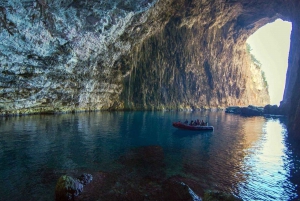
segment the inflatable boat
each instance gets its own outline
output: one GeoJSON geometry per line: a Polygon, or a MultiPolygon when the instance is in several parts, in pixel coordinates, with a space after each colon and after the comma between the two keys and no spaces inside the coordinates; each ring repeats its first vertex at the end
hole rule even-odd
{"type": "Polygon", "coordinates": [[[191,125],[185,124],[181,122],[173,122],[173,126],[180,129],[191,130],[195,131],[204,130],[212,130],[215,128],[212,126],[207,126],[195,125],[191,125]]]}

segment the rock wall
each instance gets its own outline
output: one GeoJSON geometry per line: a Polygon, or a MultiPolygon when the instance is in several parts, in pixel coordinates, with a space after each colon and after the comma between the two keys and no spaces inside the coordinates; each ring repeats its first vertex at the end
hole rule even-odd
{"type": "Polygon", "coordinates": [[[291,47],[284,100],[290,110],[290,131],[296,133],[300,126],[293,122],[299,122],[300,106],[299,87],[300,83],[299,60],[300,44],[299,18],[300,3],[296,0],[253,1],[245,0],[238,1],[228,0],[171,0],[165,1],[143,0],[112,1],[54,0],[30,0],[26,1],[14,0],[0,1],[0,114],[9,114],[32,113],[103,109],[168,109],[191,108],[222,107],[233,105],[265,105],[270,101],[260,75],[250,63],[246,51],[245,42],[250,35],[263,25],[280,17],[293,23],[291,47]]]}
{"type": "Polygon", "coordinates": [[[0,35],[1,41],[0,66],[0,113],[6,114],[35,113],[103,109],[149,109],[219,107],[231,105],[245,105],[250,104],[263,105],[268,103],[267,91],[254,83],[245,51],[245,41],[249,35],[268,19],[247,27],[244,21],[245,6],[242,2],[228,1],[155,1],[151,0],[127,1],[97,1],[63,0],[65,1],[33,0],[24,1],[16,0],[0,2],[0,35]]]}
{"type": "MultiPolygon", "coordinates": [[[[188,20],[178,17],[172,17],[164,29],[145,39],[142,44],[135,49],[131,54],[130,63],[133,63],[130,74],[125,79],[125,85],[122,98],[125,102],[125,108],[132,109],[156,109],[211,108],[224,107],[230,105],[236,105],[243,106],[251,104],[262,106],[268,104],[270,100],[267,87],[263,81],[260,70],[250,64],[250,59],[246,52],[245,39],[239,40],[234,37],[234,23],[221,20],[225,18],[226,13],[233,13],[236,7],[230,8],[225,12],[221,10],[216,14],[219,21],[215,21],[212,25],[205,23],[211,23],[211,13],[205,11],[209,11],[214,8],[205,7],[198,12],[202,14],[188,20]],[[237,42],[240,46],[236,46],[237,42]]],[[[211,7],[216,6],[212,3],[211,7]]]]}
{"type": "Polygon", "coordinates": [[[127,67],[123,66],[119,69],[114,64],[116,60],[130,51],[135,42],[121,40],[124,32],[132,26],[138,26],[144,23],[150,8],[155,4],[152,0],[130,1],[100,1],[92,0],[88,1],[72,0],[30,0],[26,1],[16,0],[5,0],[0,2],[0,97],[0,113],[5,114],[10,114],[70,111],[81,110],[106,109],[111,107],[118,108],[119,95],[122,90],[122,74],[127,72],[127,67]]]}
{"type": "Polygon", "coordinates": [[[294,2],[291,2],[290,6],[295,9],[289,9],[289,15],[291,19],[292,23],[291,42],[290,46],[289,59],[288,68],[286,78],[286,83],[284,95],[283,100],[281,106],[287,110],[289,115],[289,123],[288,127],[290,135],[300,139],[300,93],[299,94],[300,86],[300,26],[300,16],[299,14],[300,4],[299,0],[294,2]]]}

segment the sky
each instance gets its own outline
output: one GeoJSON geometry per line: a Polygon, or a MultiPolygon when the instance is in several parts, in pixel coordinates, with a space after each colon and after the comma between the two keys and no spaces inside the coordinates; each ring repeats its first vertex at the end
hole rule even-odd
{"type": "Polygon", "coordinates": [[[248,38],[247,43],[249,43],[252,49],[251,53],[259,60],[262,65],[262,69],[265,73],[266,78],[269,86],[270,102],[273,105],[279,105],[283,97],[287,67],[288,67],[288,57],[290,45],[290,35],[292,27],[292,23],[278,19],[275,22],[267,24],[259,29],[252,35],[248,38]]]}

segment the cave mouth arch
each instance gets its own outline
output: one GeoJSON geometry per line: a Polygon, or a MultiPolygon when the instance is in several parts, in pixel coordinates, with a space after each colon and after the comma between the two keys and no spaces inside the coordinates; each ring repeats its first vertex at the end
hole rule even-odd
{"type": "Polygon", "coordinates": [[[251,54],[258,60],[261,65],[261,68],[264,73],[268,84],[270,99],[270,103],[273,105],[279,105],[280,101],[282,101],[285,87],[286,80],[286,76],[288,65],[288,60],[290,48],[290,37],[292,29],[292,23],[278,18],[274,22],[268,23],[257,30],[247,39],[247,44],[249,44],[251,48],[251,54]]]}

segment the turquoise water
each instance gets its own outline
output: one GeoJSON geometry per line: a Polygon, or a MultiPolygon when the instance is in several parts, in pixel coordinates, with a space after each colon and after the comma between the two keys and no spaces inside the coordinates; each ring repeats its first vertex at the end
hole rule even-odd
{"type": "Polygon", "coordinates": [[[299,152],[297,144],[287,138],[287,132],[284,119],[266,119],[262,117],[255,117],[247,118],[220,112],[97,112],[95,113],[87,113],[52,115],[43,116],[39,115],[7,118],[0,118],[0,200],[41,200],[54,200],[54,190],[57,179],[63,174],[79,174],[83,172],[112,171],[119,168],[118,158],[132,148],[151,145],[157,145],[162,147],[164,152],[165,169],[168,176],[179,175],[196,180],[203,189],[218,190],[234,194],[245,200],[297,200],[299,191],[299,152]],[[179,130],[171,126],[173,121],[189,119],[194,120],[198,118],[208,121],[216,130],[203,132],[179,130]]]}

